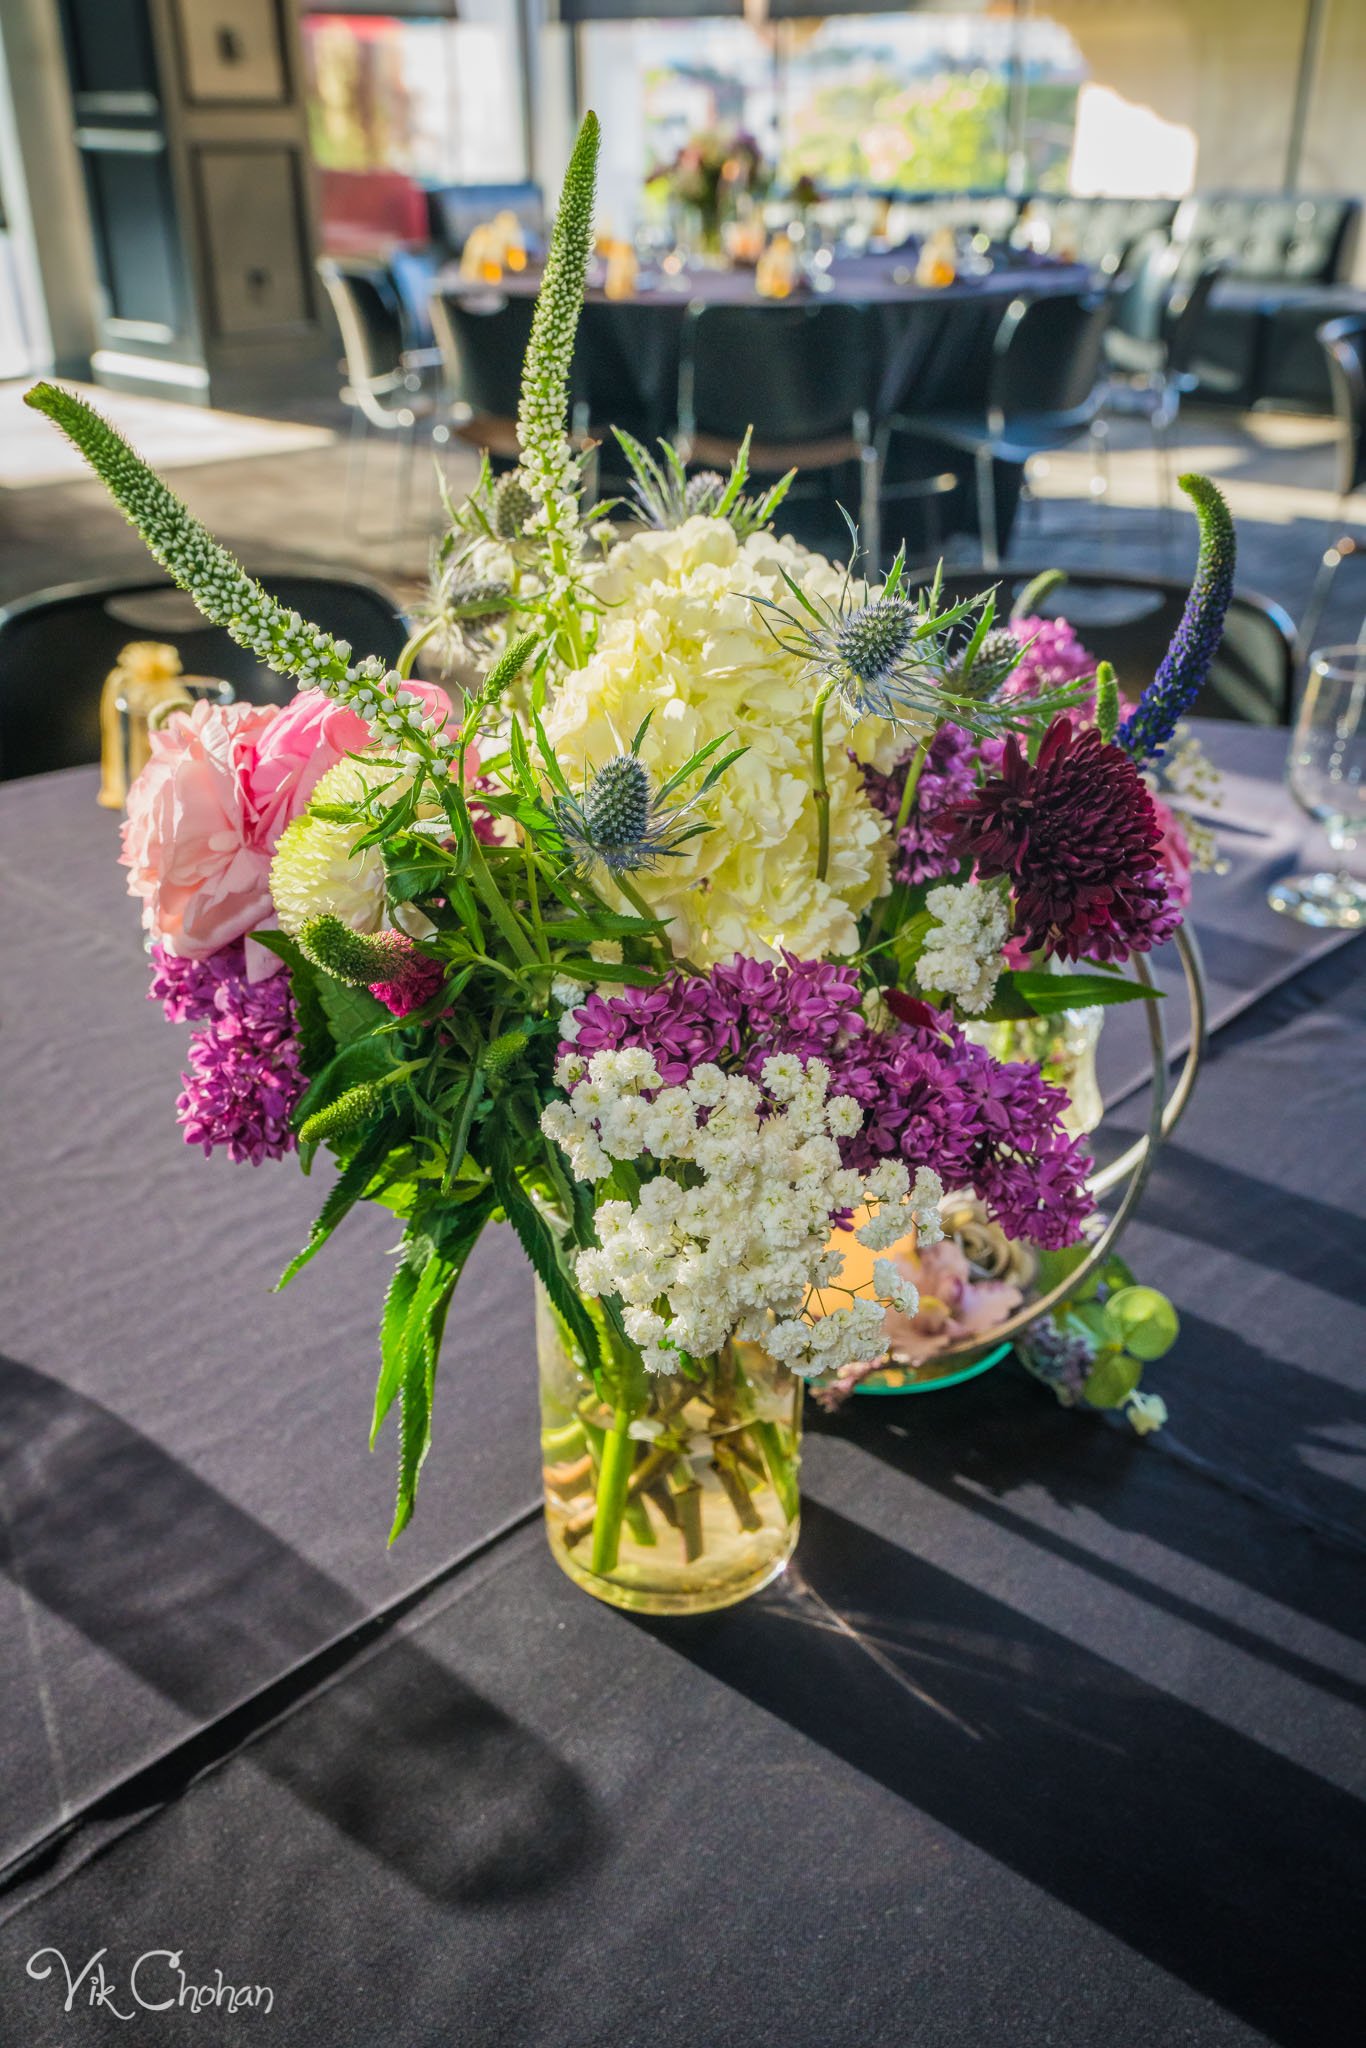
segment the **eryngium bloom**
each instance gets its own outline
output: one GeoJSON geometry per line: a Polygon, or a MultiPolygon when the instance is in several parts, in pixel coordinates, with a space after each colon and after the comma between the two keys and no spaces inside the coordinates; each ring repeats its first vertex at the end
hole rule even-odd
{"type": "Polygon", "coordinates": [[[1119,728],[1116,742],[1138,762],[1153,757],[1160,759],[1183,713],[1191,706],[1205,682],[1222,637],[1225,614],[1233,592],[1236,546],[1232,520],[1224,497],[1209,478],[1189,473],[1178,480],[1195,507],[1201,537],[1196,574],[1179,626],[1155,676],[1132,713],[1119,728]]]}
{"type": "Polygon", "coordinates": [[[781,623],[765,620],[780,648],[803,659],[821,692],[833,690],[854,720],[875,717],[900,726],[929,727],[949,719],[981,737],[1024,726],[1079,699],[1077,687],[1027,706],[997,697],[1020,653],[1017,641],[1004,628],[987,635],[993,647],[985,663],[980,648],[966,677],[963,664],[966,650],[954,632],[991,598],[936,611],[933,592],[923,592],[917,602],[902,595],[900,555],[880,595],[859,601],[851,567],[836,605],[789,586],[801,609],[793,612],[761,596],[753,600],[781,623]]]}
{"type": "Polygon", "coordinates": [[[1005,743],[999,774],[986,779],[959,811],[958,853],[976,862],[980,877],[1010,876],[1016,900],[1015,934],[1030,950],[1043,949],[1064,959],[1114,960],[1148,950],[1169,936],[1181,920],[1160,855],[1161,828],[1149,793],[1130,758],[1117,746],[1103,742],[1094,728],[1078,729],[1063,715],[1050,724],[1033,765],[1014,736],[1005,743]]]}
{"type": "Polygon", "coordinates": [[[612,876],[657,869],[663,859],[677,854],[686,842],[707,826],[682,824],[691,806],[660,803],[648,770],[634,752],[623,752],[610,759],[590,775],[581,798],[559,795],[554,802],[555,819],[580,872],[586,875],[599,861],[612,876]]]}

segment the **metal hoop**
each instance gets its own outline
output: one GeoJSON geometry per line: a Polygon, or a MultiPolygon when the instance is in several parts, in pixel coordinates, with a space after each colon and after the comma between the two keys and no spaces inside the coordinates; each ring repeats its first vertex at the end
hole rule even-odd
{"type": "Polygon", "coordinates": [[[868,1386],[869,1395],[906,1393],[933,1388],[949,1377],[962,1378],[965,1368],[1007,1345],[1013,1338],[1075,1291],[1108,1257],[1138,1203],[1161,1142],[1174,1130],[1189,1102],[1205,1047],[1207,1002],[1203,965],[1197,942],[1184,924],[1176,931],[1174,943],[1182,965],[1190,1010],[1190,1041],[1178,1079],[1168,1092],[1167,1045],[1162,1009],[1146,957],[1137,954],[1132,961],[1136,977],[1148,993],[1145,1004],[1153,1066],[1152,1095],[1147,1130],[1114,1161],[1088,1178],[1088,1189],[1098,1198],[1128,1176],[1128,1184],[1115,1210],[1091,1244],[1082,1263],[1051,1288],[1022,1305],[1013,1314],[972,1343],[937,1353],[920,1368],[891,1368],[923,1373],[900,1388],[868,1386]]]}

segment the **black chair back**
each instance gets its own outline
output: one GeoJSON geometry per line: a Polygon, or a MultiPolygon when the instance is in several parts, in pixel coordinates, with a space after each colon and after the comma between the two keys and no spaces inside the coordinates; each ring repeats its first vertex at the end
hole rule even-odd
{"type": "Polygon", "coordinates": [[[1106,293],[1087,293],[1080,296],[1058,295],[1013,301],[1006,310],[995,338],[990,407],[1005,417],[1081,418],[1096,407],[1104,333],[1112,310],[1106,293]]]}
{"type": "Polygon", "coordinates": [[[481,290],[477,292],[440,292],[431,298],[431,318],[450,398],[469,407],[476,414],[507,420],[516,419],[522,368],[535,307],[532,297],[481,290]]]}
{"type": "Polygon", "coordinates": [[[1130,338],[1158,347],[1164,342],[1166,314],[1181,251],[1161,231],[1153,231],[1143,236],[1124,272],[1122,287],[1113,294],[1112,327],[1130,338]]]}
{"type": "Polygon", "coordinates": [[[662,315],[656,304],[590,299],[581,310],[574,365],[575,396],[584,405],[592,432],[603,437],[602,456],[606,466],[612,463],[616,447],[606,429],[616,425],[648,445],[661,437],[676,438],[678,426],[674,413],[679,387],[682,347],[682,322],[662,315]]]}
{"type": "Polygon", "coordinates": [[[1349,316],[1324,323],[1315,331],[1326,355],[1335,413],[1340,429],[1338,489],[1344,498],[1366,483],[1366,317],[1349,316]]]}
{"type": "Polygon", "coordinates": [[[433,248],[415,249],[396,248],[387,257],[387,270],[398,300],[406,349],[413,351],[431,349],[435,344],[429,304],[431,288],[443,260],[439,252],[433,248]]]}
{"type": "Polygon", "coordinates": [[[853,304],[821,302],[756,306],[695,306],[689,309],[685,332],[681,413],[699,433],[739,440],[751,425],[756,443],[781,444],[807,443],[850,433],[855,417],[870,412],[876,367],[868,308],[853,304]]]}
{"type": "Polygon", "coordinates": [[[1189,373],[1196,343],[1214,287],[1226,273],[1226,266],[1220,262],[1212,262],[1201,269],[1184,300],[1177,295],[1172,302],[1174,313],[1167,332],[1167,370],[1171,376],[1185,376],[1189,373]]]}
{"type": "MultiPolygon", "coordinates": [[[[126,644],[144,639],[176,647],[185,672],[227,680],[241,701],[284,703],[295,693],[294,681],[263,669],[221,629],[206,624],[186,595],[163,580],[76,584],[42,592],[0,610],[0,781],[98,761],[100,754],[99,703],[104,681],[126,644]]],[[[381,587],[359,579],[290,572],[264,574],[261,581],[280,602],[352,645],[358,658],[373,653],[392,666],[408,635],[403,616],[381,587]]]]}
{"type": "MultiPolygon", "coordinates": [[[[1089,653],[1114,665],[1122,695],[1135,699],[1154,675],[1180,620],[1189,586],[1179,580],[1070,570],[1064,583],[1051,591],[1041,607],[1043,614],[1068,618],[1089,653]]],[[[1206,685],[1192,709],[1195,714],[1269,725],[1290,723],[1294,676],[1294,625],[1280,605],[1253,593],[1238,592],[1230,603],[1223,636],[1206,685]]],[[[1010,567],[994,573],[978,568],[944,572],[941,600],[946,606],[996,586],[1001,618],[1039,569],[1010,567]]],[[[920,572],[920,581],[929,582],[933,570],[920,572]]]]}
{"type": "Polygon", "coordinates": [[[373,386],[401,371],[405,343],[402,308],[394,283],[384,267],[325,256],[318,259],[317,270],[326,290],[341,334],[348,378],[355,385],[373,386]]]}

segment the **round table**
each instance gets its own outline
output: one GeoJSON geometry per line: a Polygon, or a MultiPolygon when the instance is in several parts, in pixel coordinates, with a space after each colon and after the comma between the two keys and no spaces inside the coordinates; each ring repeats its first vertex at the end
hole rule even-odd
{"type": "MultiPolygon", "coordinates": [[[[632,295],[609,300],[601,288],[601,264],[587,292],[578,348],[577,382],[593,422],[612,420],[646,441],[674,432],[677,423],[679,375],[685,315],[695,306],[745,306],[757,311],[833,301],[869,306],[877,316],[879,374],[875,410],[879,418],[897,410],[961,409],[984,404],[995,333],[1006,306],[1017,297],[1082,293],[1096,286],[1096,275],[1085,266],[1014,256],[988,272],[938,289],[915,283],[913,249],[834,259],[820,286],[779,302],[759,296],[749,268],[695,268],[676,274],[642,268],[632,295]]],[[[453,296],[526,298],[539,290],[540,269],[507,273],[496,286],[465,278],[454,264],[436,274],[431,290],[453,296]]]]}

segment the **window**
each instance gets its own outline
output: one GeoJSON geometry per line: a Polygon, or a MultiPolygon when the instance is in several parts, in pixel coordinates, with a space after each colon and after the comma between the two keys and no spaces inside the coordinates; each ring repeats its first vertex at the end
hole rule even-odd
{"type": "Polygon", "coordinates": [[[759,30],[733,18],[586,22],[581,33],[583,102],[612,110],[606,140],[605,188],[614,218],[622,225],[634,215],[648,169],[670,161],[685,141],[702,129],[746,130],[776,166],[780,191],[805,176],[827,191],[860,186],[907,191],[1065,188],[1084,64],[1073,38],[1057,23],[1004,9],[987,13],[957,10],[775,21],[759,30]]]}
{"type": "Polygon", "coordinates": [[[312,153],[321,170],[345,172],[396,172],[422,184],[516,182],[527,174],[520,80],[520,52],[512,0],[462,0],[460,21],[340,13],[305,15],[302,22],[312,153]]]}

